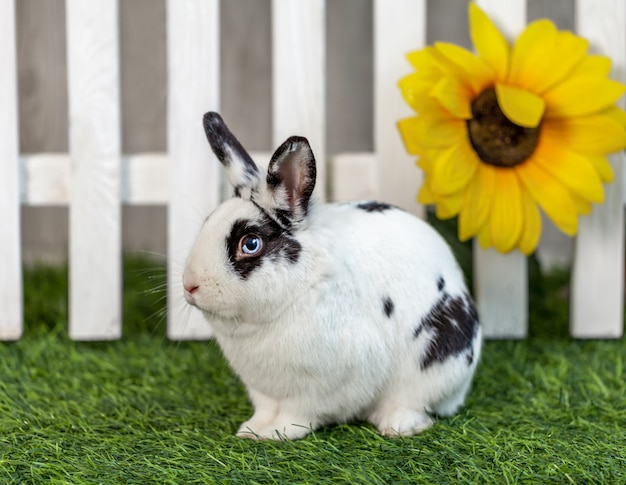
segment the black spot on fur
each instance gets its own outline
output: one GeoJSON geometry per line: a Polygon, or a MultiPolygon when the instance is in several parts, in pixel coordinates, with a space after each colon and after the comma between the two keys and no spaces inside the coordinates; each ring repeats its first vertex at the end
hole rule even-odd
{"type": "MultiPolygon", "coordinates": [[[[422,371],[437,362],[442,363],[451,356],[458,355],[471,348],[478,329],[479,323],[478,315],[473,303],[468,295],[452,297],[445,292],[440,300],[422,320],[412,336],[417,339],[425,330],[432,335],[420,364],[422,371]]],[[[469,353],[468,358],[468,366],[473,360],[473,353],[469,353]]]]}
{"type": "Polygon", "coordinates": [[[442,291],[444,289],[445,285],[445,281],[443,277],[441,276],[440,276],[437,282],[437,287],[439,291],[442,291]]]}
{"type": "Polygon", "coordinates": [[[369,201],[365,202],[358,203],[356,207],[367,212],[383,212],[395,208],[391,205],[386,203],[375,201],[369,201]]]}
{"type": "Polygon", "coordinates": [[[226,245],[230,264],[234,272],[242,279],[247,279],[254,270],[262,266],[266,260],[276,261],[283,260],[291,264],[295,264],[299,258],[302,247],[298,241],[288,232],[283,229],[274,221],[265,215],[258,221],[240,220],[235,221],[226,240],[226,245]],[[261,238],[263,243],[262,248],[257,255],[237,260],[238,245],[241,238],[249,234],[254,234],[261,238]]]}
{"type": "Polygon", "coordinates": [[[470,347],[470,348],[466,356],[467,365],[470,366],[471,366],[474,360],[474,355],[473,348],[470,347]]]}
{"type": "Polygon", "coordinates": [[[394,311],[394,304],[392,300],[387,296],[386,295],[383,299],[383,307],[384,313],[387,318],[390,318],[394,311]]]}

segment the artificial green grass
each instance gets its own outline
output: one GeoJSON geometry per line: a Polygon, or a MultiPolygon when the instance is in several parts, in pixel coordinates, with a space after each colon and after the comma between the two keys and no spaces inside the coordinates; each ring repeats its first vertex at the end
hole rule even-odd
{"type": "Polygon", "coordinates": [[[40,267],[28,271],[25,277],[25,335],[18,343],[0,343],[0,483],[102,483],[107,484],[282,483],[626,483],[626,379],[624,373],[626,341],[572,341],[567,335],[566,272],[545,276],[532,266],[531,311],[531,337],[524,341],[492,341],[485,344],[482,359],[466,408],[454,418],[442,419],[418,437],[390,439],[379,436],[371,426],[361,423],[327,427],[298,442],[254,442],[233,437],[238,425],[252,413],[242,385],[229,369],[214,342],[168,342],[161,310],[164,305],[162,287],[165,269],[133,259],[126,262],[124,336],[119,342],[77,343],[67,338],[67,271],[40,267]]]}

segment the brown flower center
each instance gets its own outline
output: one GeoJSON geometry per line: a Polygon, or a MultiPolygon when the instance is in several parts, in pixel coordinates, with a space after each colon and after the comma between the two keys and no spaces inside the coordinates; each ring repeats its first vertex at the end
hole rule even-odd
{"type": "Polygon", "coordinates": [[[485,90],[474,99],[471,105],[472,118],[466,122],[470,141],[472,146],[482,161],[493,166],[509,168],[520,164],[527,160],[533,153],[538,143],[541,124],[534,128],[527,128],[516,125],[505,116],[498,104],[495,89],[492,87],[485,90]]]}

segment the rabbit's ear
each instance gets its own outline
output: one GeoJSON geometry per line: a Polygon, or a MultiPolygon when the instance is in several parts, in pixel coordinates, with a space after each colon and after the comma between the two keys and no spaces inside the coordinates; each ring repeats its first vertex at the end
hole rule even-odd
{"type": "MultiPolygon", "coordinates": [[[[219,114],[214,112],[207,112],[203,118],[203,124],[206,135],[213,151],[224,167],[226,168],[229,182],[234,188],[236,194],[240,194],[243,189],[253,189],[257,187],[261,176],[260,171],[250,156],[240,143],[228,128],[219,114]]],[[[246,191],[249,195],[249,190],[246,191]]]]}
{"type": "Polygon", "coordinates": [[[272,196],[274,204],[273,209],[281,223],[290,226],[300,223],[307,215],[310,199],[315,186],[316,176],[316,169],[315,160],[310,145],[305,137],[291,136],[274,153],[268,167],[267,180],[267,187],[272,196]]]}

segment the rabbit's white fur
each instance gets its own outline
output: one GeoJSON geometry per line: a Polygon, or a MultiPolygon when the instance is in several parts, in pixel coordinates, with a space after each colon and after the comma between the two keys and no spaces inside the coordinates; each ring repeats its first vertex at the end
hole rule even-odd
{"type": "Polygon", "coordinates": [[[227,360],[245,384],[255,409],[254,416],[239,427],[238,436],[254,438],[300,438],[322,425],[360,419],[371,421],[385,436],[414,435],[432,424],[431,414],[452,415],[462,405],[479,358],[481,343],[480,327],[461,272],[447,244],[428,224],[395,207],[371,204],[305,204],[301,218],[276,233],[279,220],[272,211],[286,201],[263,181],[252,189],[252,199],[237,196],[223,203],[206,220],[190,253],[184,275],[187,301],[204,311],[212,323],[217,340],[227,360]],[[265,250],[247,274],[238,273],[234,255],[233,226],[245,224],[250,228],[273,224],[273,239],[265,250]],[[457,330],[467,332],[455,347],[444,339],[458,339],[457,330]],[[283,243],[291,249],[280,249],[283,243]]]}

